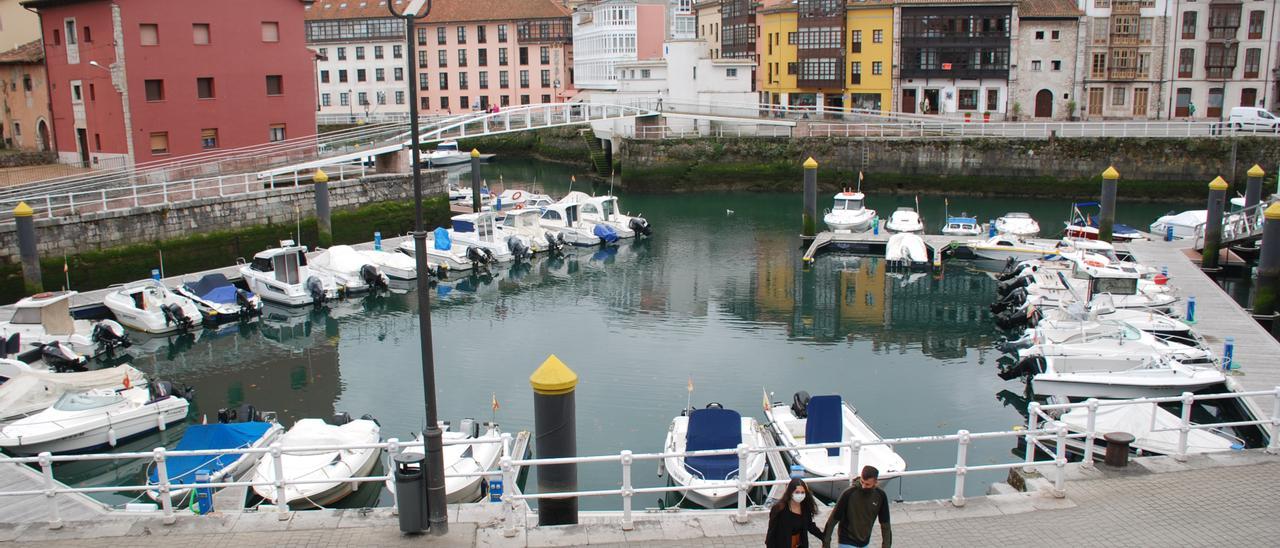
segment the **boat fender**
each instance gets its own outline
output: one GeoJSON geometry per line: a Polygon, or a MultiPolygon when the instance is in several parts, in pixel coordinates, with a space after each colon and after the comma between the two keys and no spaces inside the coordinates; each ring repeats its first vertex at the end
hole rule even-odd
{"type": "Polygon", "coordinates": [[[167,430],[167,425],[164,418],[165,414],[161,411],[157,411],[156,420],[157,418],[157,428],[162,432],[167,430]]]}
{"type": "Polygon", "coordinates": [[[350,423],[352,420],[351,416],[349,412],[342,411],[334,414],[331,420],[331,424],[335,426],[341,426],[350,423]]]}
{"type": "Polygon", "coordinates": [[[807,418],[807,408],[811,398],[808,392],[803,390],[796,392],[793,396],[793,402],[791,406],[791,410],[794,416],[798,418],[807,418]]]}
{"type": "Polygon", "coordinates": [[[118,441],[115,429],[110,427],[107,432],[107,437],[108,445],[114,448],[117,445],[118,441]]]}

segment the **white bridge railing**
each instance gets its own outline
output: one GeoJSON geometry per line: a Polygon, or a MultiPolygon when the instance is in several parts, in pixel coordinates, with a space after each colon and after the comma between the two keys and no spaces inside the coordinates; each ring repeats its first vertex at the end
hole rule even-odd
{"type": "MultiPolygon", "coordinates": [[[[1237,241],[1260,235],[1265,225],[1265,217],[1264,212],[1271,202],[1264,200],[1249,208],[1223,214],[1222,225],[1221,244],[1225,246],[1237,241]]],[[[1206,236],[1206,223],[1202,223],[1196,226],[1194,236],[1194,249],[1203,249],[1206,236]]]]}
{"type": "MultiPolygon", "coordinates": [[[[633,528],[633,498],[638,495],[677,493],[694,490],[687,486],[636,487],[632,474],[635,463],[693,456],[737,455],[740,470],[746,470],[751,457],[764,453],[792,453],[807,449],[846,448],[852,457],[847,472],[838,476],[805,480],[811,483],[844,482],[860,473],[859,453],[864,445],[900,446],[945,443],[955,443],[957,458],[952,466],[885,474],[884,478],[941,475],[953,475],[954,493],[950,501],[957,506],[964,506],[966,477],[971,472],[1005,470],[1051,464],[1057,469],[1053,479],[1055,496],[1065,496],[1065,467],[1068,463],[1067,442],[1083,443],[1083,465],[1091,467],[1097,433],[1094,418],[1100,407],[1147,405],[1178,402],[1182,404],[1178,452],[1173,457],[1186,459],[1188,433],[1192,430],[1247,426],[1265,427],[1269,432],[1268,452],[1280,452],[1280,385],[1273,390],[1200,395],[1185,393],[1181,396],[1132,400],[1090,400],[1086,403],[1050,405],[1030,403],[1028,428],[974,433],[962,429],[954,434],[884,439],[869,443],[858,441],[804,445],[795,447],[749,447],[744,444],[729,449],[701,451],[641,453],[624,450],[617,454],[563,458],[526,458],[512,454],[511,434],[503,434],[499,441],[471,440],[444,444],[502,443],[502,450],[498,469],[464,474],[446,474],[446,477],[502,477],[504,485],[502,499],[505,535],[516,534],[518,503],[550,498],[579,497],[621,497],[621,526],[625,531],[633,528]],[[616,463],[621,468],[618,488],[567,492],[523,493],[516,489],[519,472],[524,467],[582,463],[616,463]],[[1270,419],[1195,424],[1191,423],[1191,407],[1195,402],[1270,397],[1276,401],[1270,419]],[[969,447],[976,441],[1022,438],[1025,444],[1025,458],[1009,462],[973,465],[968,460],[969,447]],[[1085,430],[1071,432],[1067,425],[1054,418],[1055,413],[1083,407],[1090,410],[1085,430]],[[1038,448],[1052,458],[1036,460],[1038,448]]],[[[179,488],[269,487],[275,490],[277,502],[284,500],[284,491],[288,485],[333,483],[329,480],[292,481],[284,477],[282,458],[286,453],[371,448],[387,451],[391,459],[409,447],[422,447],[422,442],[403,443],[393,439],[382,443],[354,445],[283,448],[278,442],[269,447],[212,451],[170,451],[160,447],[148,452],[65,455],[42,454],[32,457],[0,457],[0,463],[38,464],[45,484],[38,490],[0,491],[0,496],[46,496],[52,526],[60,525],[57,495],[70,493],[129,492],[157,491],[164,517],[172,519],[175,510],[168,494],[174,489],[165,460],[176,457],[228,454],[257,454],[272,461],[278,481],[226,481],[214,483],[183,483],[179,488]],[[146,459],[154,462],[159,484],[94,487],[67,487],[55,481],[53,465],[60,462],[83,461],[118,461],[128,459],[146,459]]],[[[737,489],[736,520],[745,521],[751,508],[748,492],[754,488],[784,485],[788,478],[754,481],[747,478],[728,479],[718,486],[737,489]]],[[[394,476],[389,469],[383,474],[342,480],[351,483],[385,482],[394,476]]],[[[287,519],[288,504],[275,504],[282,519],[287,519]]],[[[698,488],[717,487],[713,484],[701,484],[698,488]]]]}

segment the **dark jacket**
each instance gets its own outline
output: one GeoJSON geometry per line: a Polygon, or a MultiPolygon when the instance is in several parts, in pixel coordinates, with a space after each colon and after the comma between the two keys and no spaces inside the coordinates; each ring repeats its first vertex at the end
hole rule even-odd
{"type": "Polygon", "coordinates": [[[799,546],[805,548],[809,547],[808,533],[821,539],[823,531],[814,524],[812,515],[801,515],[792,513],[788,505],[780,510],[771,511],[765,542],[766,548],[791,548],[791,535],[797,532],[801,534],[799,546]]]}
{"type": "Polygon", "coordinates": [[[882,548],[889,548],[892,541],[889,512],[889,501],[884,491],[878,487],[871,490],[864,489],[859,481],[855,479],[851,487],[842,493],[828,519],[823,536],[824,546],[830,546],[832,534],[838,523],[838,543],[859,546],[867,546],[870,542],[874,524],[878,517],[881,526],[882,548]]]}

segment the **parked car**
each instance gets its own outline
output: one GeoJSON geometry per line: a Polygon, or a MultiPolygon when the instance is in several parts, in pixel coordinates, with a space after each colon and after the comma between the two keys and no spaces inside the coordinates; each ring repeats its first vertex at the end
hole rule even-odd
{"type": "Polygon", "coordinates": [[[1231,109],[1225,121],[1214,126],[1216,133],[1221,133],[1224,129],[1238,132],[1280,132],[1280,119],[1265,109],[1252,107],[1236,107],[1231,109]]]}

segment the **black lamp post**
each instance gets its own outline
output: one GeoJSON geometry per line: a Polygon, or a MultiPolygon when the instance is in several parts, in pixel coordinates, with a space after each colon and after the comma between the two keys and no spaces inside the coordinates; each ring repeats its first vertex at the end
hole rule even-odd
{"type": "Polygon", "coordinates": [[[413,87],[417,79],[415,61],[417,54],[414,42],[415,19],[427,17],[431,9],[431,0],[410,0],[403,13],[397,13],[394,2],[387,2],[387,7],[393,16],[403,18],[406,24],[407,65],[410,102],[411,166],[414,189],[415,217],[413,237],[417,273],[417,292],[426,423],[423,435],[425,443],[425,471],[430,530],[435,535],[446,535],[448,528],[447,507],[442,456],[442,436],[437,413],[428,278],[429,270],[426,257],[426,234],[423,226],[422,193],[419,140],[419,119],[417,95],[413,87]]]}

